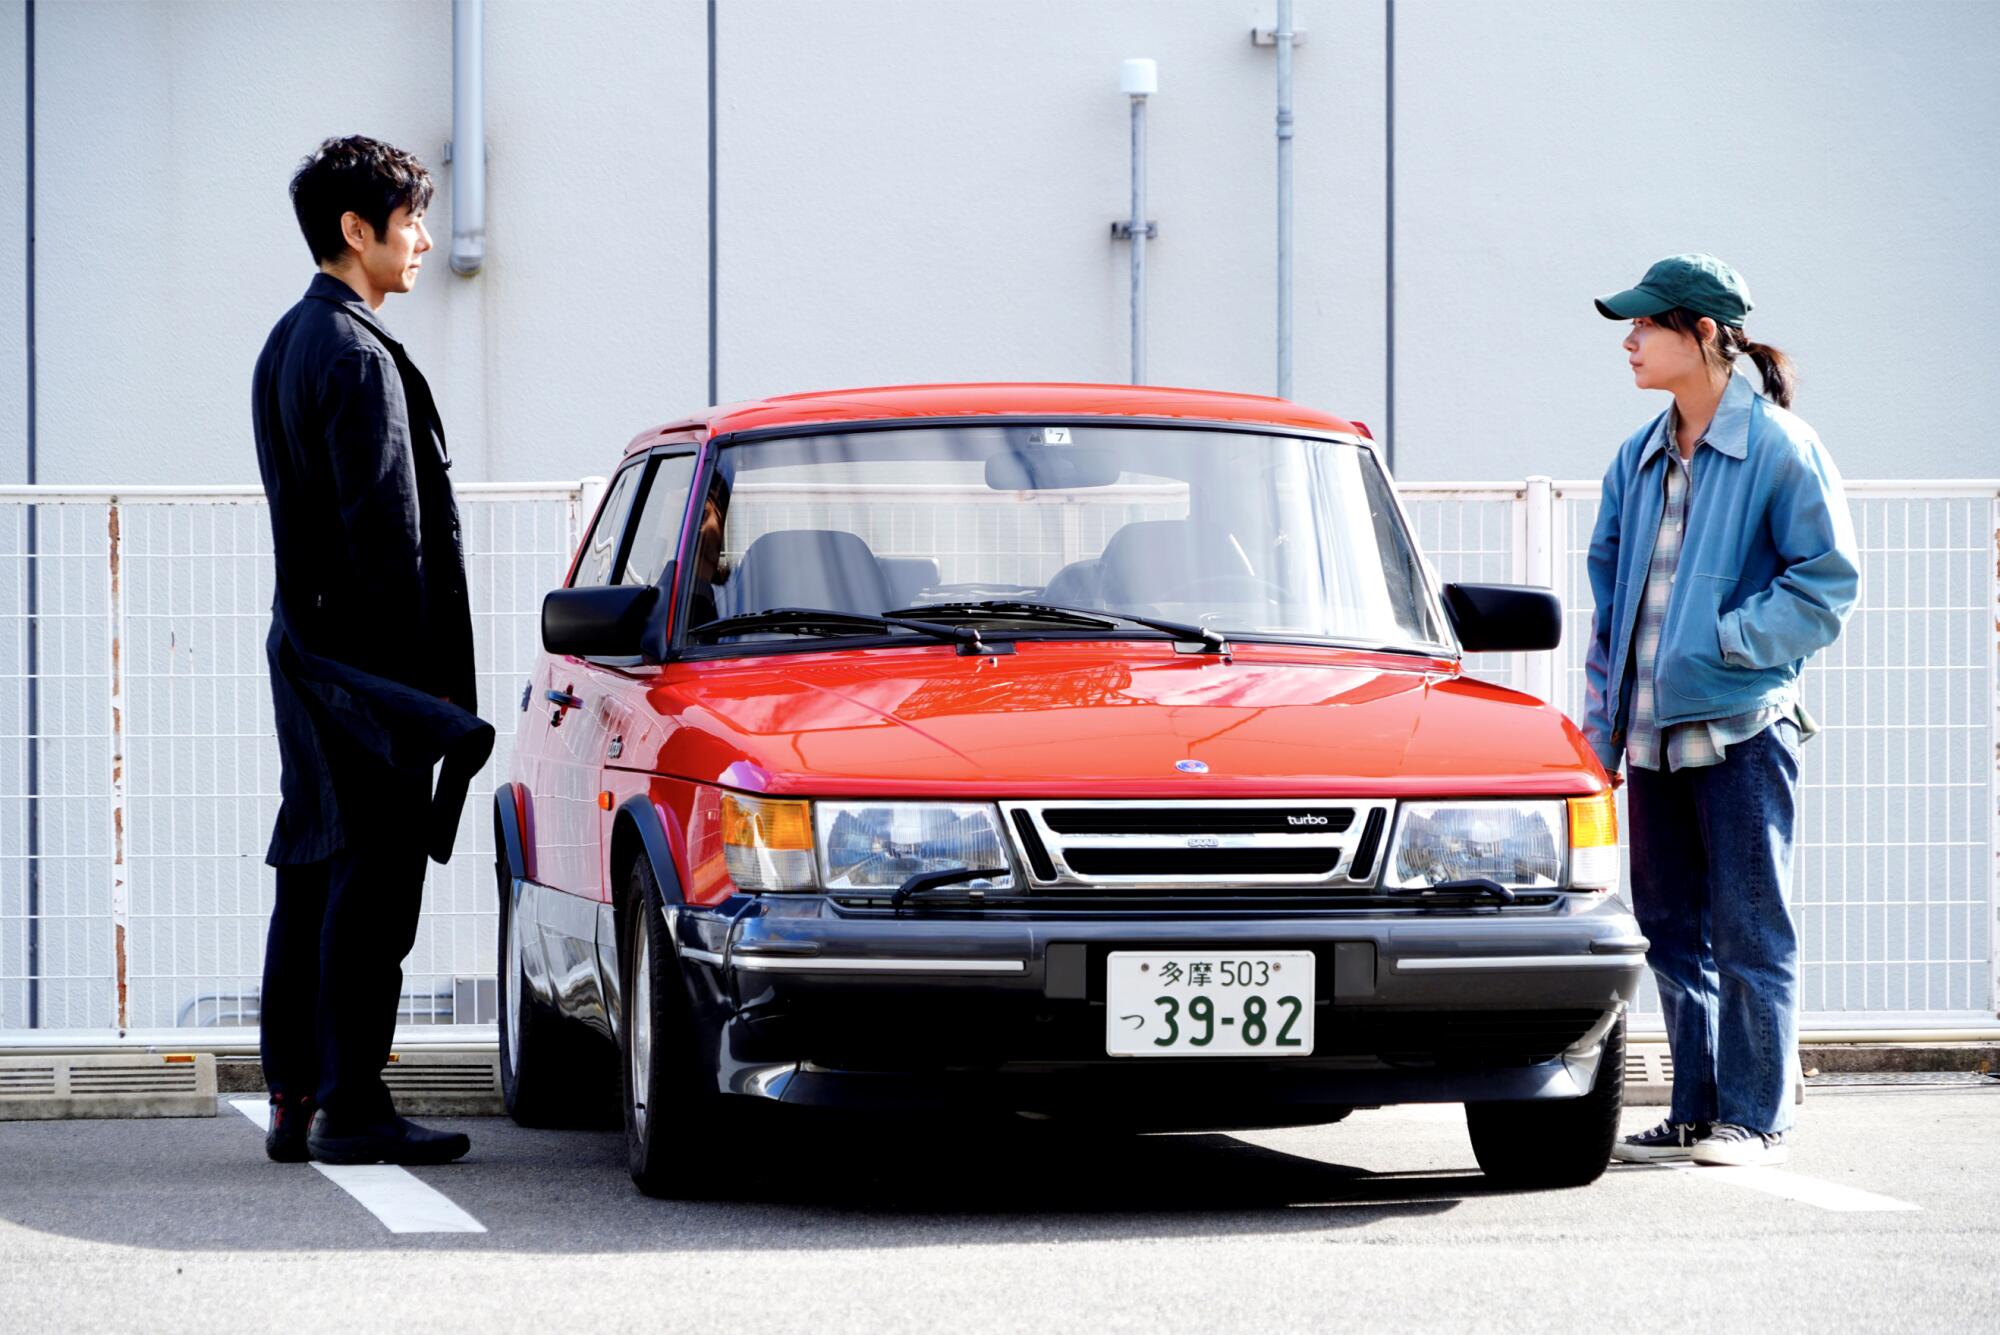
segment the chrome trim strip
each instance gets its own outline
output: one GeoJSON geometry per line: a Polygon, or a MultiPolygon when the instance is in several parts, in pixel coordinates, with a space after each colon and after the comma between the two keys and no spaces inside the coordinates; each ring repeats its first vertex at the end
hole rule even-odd
{"type": "Polygon", "coordinates": [[[829,957],[746,957],[739,953],[735,961],[735,968],[748,971],[813,971],[1018,974],[1027,972],[1025,960],[980,960],[956,959],[829,957]]]}
{"type": "Polygon", "coordinates": [[[1373,885],[1380,873],[1399,804],[1392,798],[1312,797],[1126,799],[1006,800],[1000,802],[1003,832],[1032,887],[1068,891],[1104,888],[1123,890],[1212,888],[1297,890],[1302,889],[1354,890],[1373,885]],[[1189,831],[1172,834],[1057,833],[1044,815],[1051,809],[1084,810],[1108,813],[1134,809],[1168,809],[1189,813],[1276,810],[1289,814],[1338,809],[1353,813],[1344,830],[1315,830],[1308,833],[1189,831]],[[1079,874],[1070,869],[1067,856],[1074,848],[1113,851],[1193,849],[1192,840],[1200,840],[1210,849],[1255,849],[1324,850],[1333,854],[1334,865],[1324,874],[1238,872],[1170,875],[1079,874]],[[1378,809],[1385,813],[1385,844],[1368,876],[1358,882],[1346,875],[1371,813],[1378,809]],[[1056,875],[1049,881],[1035,876],[1014,822],[1016,812],[1027,815],[1052,862],[1056,875]]]}
{"type": "Polygon", "coordinates": [[[1625,968],[1643,962],[1643,957],[1635,952],[1623,955],[1531,955],[1468,957],[1426,957],[1397,959],[1394,967],[1397,972],[1449,972],[1511,969],[1570,969],[1625,968]]]}
{"type": "Polygon", "coordinates": [[[683,946],[679,948],[680,955],[685,959],[693,959],[719,968],[725,966],[725,959],[721,954],[694,948],[683,946]]]}

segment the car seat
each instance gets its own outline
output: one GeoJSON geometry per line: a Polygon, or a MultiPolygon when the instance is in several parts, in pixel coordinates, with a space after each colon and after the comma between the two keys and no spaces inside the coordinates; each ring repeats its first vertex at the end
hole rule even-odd
{"type": "Polygon", "coordinates": [[[897,558],[877,557],[878,562],[882,568],[890,586],[892,602],[887,605],[899,608],[913,606],[923,591],[936,585],[940,578],[940,568],[937,560],[930,558],[897,558]]]}
{"type": "Polygon", "coordinates": [[[1083,608],[1103,607],[1101,561],[1097,559],[1086,559],[1070,563],[1059,569],[1048,581],[1041,595],[1041,600],[1055,605],[1083,608]]]}
{"type": "Polygon", "coordinates": [[[875,614],[898,606],[881,564],[863,539],[850,532],[830,530],[781,530],[764,534],[750,543],[730,580],[732,612],[742,614],[786,607],[805,607],[875,614]]]}

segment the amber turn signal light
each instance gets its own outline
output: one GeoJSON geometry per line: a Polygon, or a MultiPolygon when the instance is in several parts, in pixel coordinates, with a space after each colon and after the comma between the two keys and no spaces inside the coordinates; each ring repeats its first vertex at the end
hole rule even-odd
{"type": "Polygon", "coordinates": [[[1570,832],[1570,847],[1575,848],[1614,847],[1618,844],[1616,809],[1613,793],[1608,790],[1590,797],[1572,797],[1567,800],[1570,832]]]}
{"type": "Polygon", "coordinates": [[[810,851],[813,847],[813,832],[809,804],[802,801],[779,801],[747,798],[725,793],[720,801],[723,845],[779,851],[810,851]]]}

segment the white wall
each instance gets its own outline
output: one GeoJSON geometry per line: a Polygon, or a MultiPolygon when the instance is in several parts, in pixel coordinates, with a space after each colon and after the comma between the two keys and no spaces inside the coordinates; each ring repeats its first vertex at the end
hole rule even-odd
{"type": "MultiPolygon", "coordinates": [[[[809,0],[725,6],[720,26],[721,390],[724,398],[831,385],[970,379],[1126,380],[1128,373],[1128,248],[1108,232],[1129,210],[1129,104],[1116,83],[1122,58],[1148,55],[1160,64],[1160,92],[1149,105],[1149,212],[1161,234],[1148,248],[1149,380],[1270,394],[1275,386],[1275,101],[1273,52],[1250,44],[1256,3],[1028,0],[982,6],[874,3],[830,8],[809,0]]],[[[1379,6],[1323,6],[1298,66],[1298,397],[1367,417],[1381,399],[1381,37],[1379,6]]]]}
{"type": "MultiPolygon", "coordinates": [[[[439,243],[415,293],[389,303],[383,314],[435,383],[463,478],[538,478],[600,471],[640,424],[705,397],[705,21],[698,6],[492,4],[488,25],[489,264],[474,280],[448,272],[452,177],[440,154],[451,133],[451,11],[446,3],[269,4],[41,4],[38,11],[41,473],[45,482],[255,481],[248,408],[250,368],[272,322],[303,290],[313,270],[285,190],[300,158],[329,133],[368,133],[397,142],[427,160],[440,187],[428,220],[439,243]],[[352,38],[335,45],[326,28],[351,23],[352,38]]],[[[0,237],[19,234],[0,213],[0,237]]]]}
{"type": "Polygon", "coordinates": [[[1635,283],[1651,259],[1691,249],[1718,253],[1744,273],[1756,303],[1747,332],[1794,355],[1804,375],[1795,408],[1818,428],[1848,477],[2000,475],[2000,453],[1981,424],[2000,379],[1984,330],[2000,284],[1992,216],[2000,197],[1999,5],[1911,0],[1888,3],[1681,0],[1671,5],[1555,0],[1499,5],[1466,0],[1398,4],[1398,419],[1404,477],[1599,476],[1613,446],[1664,405],[1664,397],[1632,389],[1616,326],[1595,314],[1590,297],[1635,283]]]}
{"type": "Polygon", "coordinates": [[[8,210],[0,219],[0,480],[14,484],[25,480],[26,413],[25,216],[25,6],[22,0],[0,0],[0,184],[0,209],[8,210]]]}
{"type": "MultiPolygon", "coordinates": [[[[45,2],[38,6],[40,456],[45,481],[252,481],[248,372],[266,331],[311,273],[284,191],[296,161],[327,133],[376,133],[424,156],[441,186],[430,218],[440,246],[416,291],[384,312],[436,384],[464,479],[561,477],[606,471],[624,439],[707,398],[706,18],[702,0],[488,3],[489,263],[476,279],[449,274],[450,5],[444,0],[45,2]]],[[[1397,466],[1404,477],[1596,476],[1612,446],[1659,405],[1630,387],[1612,327],[1588,305],[1666,252],[1710,248],[1743,269],[1759,302],[1750,331],[1795,353],[1806,374],[1799,404],[1853,477],[2000,472],[1980,421],[1997,374],[1981,337],[2000,273],[1987,220],[1997,201],[2000,7],[1938,0],[1862,3],[1402,0],[1396,7],[1397,466]]],[[[1274,386],[1273,53],[1248,41],[1272,0],[722,1],[719,32],[720,396],[941,378],[1124,379],[1127,251],[1107,230],[1126,208],[1127,102],[1115,89],[1119,59],[1148,54],[1161,63],[1152,111],[1151,379],[1266,393],[1274,386]]],[[[1385,427],[1384,7],[1380,0],[1299,0],[1297,398],[1385,427]]],[[[18,479],[23,405],[21,4],[0,2],[0,471],[18,479]]]]}

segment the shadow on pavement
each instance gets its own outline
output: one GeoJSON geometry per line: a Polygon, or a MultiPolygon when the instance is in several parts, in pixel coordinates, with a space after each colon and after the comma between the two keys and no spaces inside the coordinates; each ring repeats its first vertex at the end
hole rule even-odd
{"type": "Polygon", "coordinates": [[[168,1250],[488,1249],[536,1253],[842,1250],[1001,1242],[1266,1234],[1345,1229],[1450,1212],[1461,1199],[1502,1193],[1473,1172],[1382,1174],[1263,1147],[1226,1135],[1109,1135],[1031,1127],[961,1133],[880,1125],[777,1126],[746,1135],[726,1129],[688,1152],[733,1156],[744,1165],[731,1200],[657,1201],[637,1194],[625,1173],[622,1133],[525,1130],[499,1118],[437,1122],[470,1132],[474,1154],[462,1164],[417,1173],[486,1225],[487,1234],[394,1234],[309,1166],[268,1164],[256,1128],[226,1106],[215,1121],[85,1122],[0,1125],[0,1221],[74,1239],[168,1250]]]}

